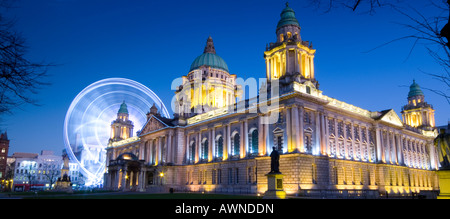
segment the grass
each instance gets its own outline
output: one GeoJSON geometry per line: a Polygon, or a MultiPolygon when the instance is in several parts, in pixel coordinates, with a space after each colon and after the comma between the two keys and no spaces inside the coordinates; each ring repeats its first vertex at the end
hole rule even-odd
{"type": "Polygon", "coordinates": [[[93,192],[75,193],[71,194],[56,192],[42,192],[34,193],[28,192],[30,193],[11,193],[11,197],[27,199],[257,199],[261,197],[246,195],[240,195],[218,194],[210,194],[188,193],[159,193],[155,194],[145,193],[137,193],[133,192],[128,193],[116,192],[93,192]]]}

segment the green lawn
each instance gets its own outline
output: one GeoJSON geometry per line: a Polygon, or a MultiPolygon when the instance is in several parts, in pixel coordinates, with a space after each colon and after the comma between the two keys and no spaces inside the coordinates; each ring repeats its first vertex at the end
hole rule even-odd
{"type": "Polygon", "coordinates": [[[160,194],[138,193],[122,193],[118,192],[100,193],[69,194],[54,193],[46,192],[48,193],[28,194],[24,194],[16,193],[11,197],[20,197],[26,199],[256,199],[261,198],[256,196],[235,195],[215,194],[209,194],[187,193],[175,193],[171,194],[165,193],[160,194]]]}

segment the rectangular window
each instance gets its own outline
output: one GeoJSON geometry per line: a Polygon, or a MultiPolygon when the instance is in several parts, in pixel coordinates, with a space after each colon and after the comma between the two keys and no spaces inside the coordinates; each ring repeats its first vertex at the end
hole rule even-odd
{"type": "Polygon", "coordinates": [[[216,184],[216,171],[214,168],[212,171],[212,184],[216,184]]]}
{"type": "Polygon", "coordinates": [[[202,182],[203,171],[199,170],[198,175],[198,184],[201,184],[202,182]]]}
{"type": "Polygon", "coordinates": [[[239,170],[237,167],[235,170],[235,183],[238,184],[239,184],[239,170]]]}
{"type": "Polygon", "coordinates": [[[253,167],[249,167],[248,170],[248,178],[247,183],[250,184],[252,183],[252,180],[253,176],[252,178],[253,172],[253,167]]]}
{"type": "Polygon", "coordinates": [[[232,184],[233,182],[233,176],[232,171],[233,173],[232,168],[228,168],[228,184],[232,184]]]}
{"type": "Polygon", "coordinates": [[[221,184],[222,183],[221,178],[222,174],[221,173],[221,169],[218,169],[217,172],[217,184],[221,184]]]}

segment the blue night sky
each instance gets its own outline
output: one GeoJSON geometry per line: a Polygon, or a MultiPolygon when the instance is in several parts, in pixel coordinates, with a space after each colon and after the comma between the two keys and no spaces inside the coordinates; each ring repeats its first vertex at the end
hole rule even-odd
{"type": "MultiPolygon", "coordinates": [[[[216,1],[74,0],[19,0],[7,13],[16,19],[15,28],[25,36],[29,50],[28,57],[35,61],[44,61],[56,64],[47,71],[51,76],[46,79],[52,85],[44,87],[34,98],[38,99],[41,106],[25,105],[2,118],[1,130],[6,130],[11,141],[9,154],[16,152],[27,152],[38,153],[42,150],[53,150],[59,154],[64,149],[63,128],[65,114],[74,97],[88,85],[102,79],[114,77],[128,78],[144,84],[156,93],[169,108],[174,92],[170,87],[173,79],[187,74],[192,61],[202,53],[208,36],[212,36],[217,53],[227,62],[230,72],[242,78],[265,78],[265,65],[263,54],[266,44],[276,40],[275,29],[285,2],[272,0],[216,1]]],[[[345,9],[335,9],[328,13],[308,6],[307,1],[291,1],[289,6],[294,9],[301,28],[302,40],[312,41],[315,50],[315,73],[323,94],[371,111],[379,111],[392,108],[400,116],[401,107],[407,103],[407,95],[413,78],[420,86],[444,90],[449,88],[420,71],[440,74],[443,70],[429,55],[423,44],[418,44],[408,57],[414,41],[402,40],[368,52],[373,48],[397,38],[410,34],[409,30],[396,23],[411,23],[406,17],[395,13],[390,9],[378,9],[375,14],[363,14],[345,9]]],[[[446,125],[450,117],[450,107],[445,99],[424,89],[426,101],[434,106],[437,126],[446,125]]],[[[426,1],[406,1],[426,15],[436,15],[432,7],[424,6],[426,1]]]]}

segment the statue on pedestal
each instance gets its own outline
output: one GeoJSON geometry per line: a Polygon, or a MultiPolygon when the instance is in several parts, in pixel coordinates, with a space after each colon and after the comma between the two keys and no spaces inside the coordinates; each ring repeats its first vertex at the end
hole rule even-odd
{"type": "MultiPolygon", "coordinates": [[[[439,178],[439,185],[440,191],[438,199],[450,199],[450,133],[446,133],[446,129],[441,129],[439,135],[435,138],[434,143],[438,151],[438,154],[440,166],[439,170],[437,171],[439,178]]],[[[450,129],[450,121],[448,126],[450,129]]]]}
{"type": "Polygon", "coordinates": [[[279,162],[280,156],[278,152],[274,146],[273,149],[273,150],[271,154],[270,153],[271,161],[271,169],[270,173],[280,173],[279,168],[279,162]]]}
{"type": "Polygon", "coordinates": [[[268,188],[264,196],[265,199],[282,199],[286,198],[286,192],[284,191],[283,184],[283,175],[279,170],[279,165],[280,155],[276,149],[277,148],[273,147],[273,151],[270,155],[271,159],[271,170],[267,175],[266,173],[267,178],[267,182],[268,188]]]}
{"type": "Polygon", "coordinates": [[[61,170],[61,177],[59,177],[55,184],[55,188],[53,188],[57,191],[65,191],[69,193],[73,192],[72,191],[72,185],[69,175],[68,177],[69,171],[69,157],[66,155],[64,155],[63,158],[64,162],[63,166],[61,170]]]}

